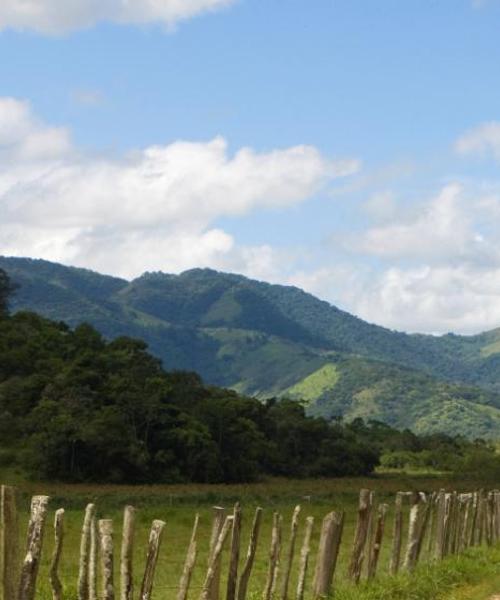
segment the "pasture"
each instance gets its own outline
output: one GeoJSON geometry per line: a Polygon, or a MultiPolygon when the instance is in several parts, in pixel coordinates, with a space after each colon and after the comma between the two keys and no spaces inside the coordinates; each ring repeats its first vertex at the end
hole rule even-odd
{"type": "MultiPolygon", "coordinates": [[[[477,482],[441,479],[433,477],[400,476],[327,480],[273,480],[247,485],[205,485],[117,486],[65,485],[18,482],[21,555],[24,548],[31,495],[42,493],[50,496],[49,512],[45,527],[45,537],[38,579],[36,599],[47,600],[52,598],[48,575],[54,543],[52,523],[56,509],[64,508],[64,542],[59,570],[64,589],[64,598],[75,600],[79,565],[79,550],[84,511],[87,503],[95,503],[97,519],[112,519],[114,528],[116,597],[118,598],[119,560],[124,505],[136,507],[136,527],[133,569],[136,595],[139,590],[144,570],[150,525],[155,518],[166,522],[154,580],[153,599],[175,598],[191,536],[195,515],[199,514],[197,557],[189,591],[189,598],[200,598],[207,571],[214,506],[224,506],[230,515],[235,502],[241,502],[242,518],[240,569],[245,559],[247,546],[255,509],[259,506],[263,509],[261,530],[247,597],[261,597],[268,576],[273,514],[279,512],[283,519],[281,553],[283,565],[289,544],[291,519],[295,506],[301,505],[294,560],[291,571],[289,597],[295,598],[299,562],[306,517],[314,517],[309,567],[306,579],[305,598],[310,597],[322,521],[329,511],[345,512],[345,521],[335,577],[335,586],[347,595],[350,585],[344,585],[355,532],[360,487],[374,491],[374,510],[379,503],[387,503],[386,527],[378,566],[378,576],[383,580],[388,572],[392,543],[395,493],[401,490],[432,492],[444,488],[448,490],[469,491],[479,487],[477,482]]],[[[227,542],[222,556],[221,597],[225,597],[229,552],[227,542]]],[[[426,538],[423,543],[420,563],[425,564],[433,557],[433,544],[426,538]]],[[[408,528],[408,502],[404,502],[402,557],[405,553],[408,528]]],[[[280,572],[275,596],[280,597],[280,572]]],[[[366,559],[363,566],[362,581],[366,578],[366,559]]]]}

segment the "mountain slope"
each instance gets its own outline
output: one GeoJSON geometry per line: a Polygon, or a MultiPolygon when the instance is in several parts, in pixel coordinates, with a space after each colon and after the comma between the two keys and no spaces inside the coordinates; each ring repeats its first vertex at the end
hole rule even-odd
{"type": "Polygon", "coordinates": [[[71,268],[39,260],[0,257],[0,264],[20,286],[13,303],[13,310],[29,309],[55,320],[64,320],[72,326],[87,320],[109,338],[125,335],[143,338],[168,369],[197,370],[207,382],[232,387],[243,393],[261,396],[289,395],[307,401],[310,413],[376,418],[400,427],[410,427],[418,431],[446,430],[471,435],[500,435],[500,329],[470,337],[450,335],[440,337],[405,334],[367,323],[296,288],[257,282],[238,275],[221,273],[206,269],[196,269],[177,275],[147,273],[131,282],[81,269],[71,268]]]}

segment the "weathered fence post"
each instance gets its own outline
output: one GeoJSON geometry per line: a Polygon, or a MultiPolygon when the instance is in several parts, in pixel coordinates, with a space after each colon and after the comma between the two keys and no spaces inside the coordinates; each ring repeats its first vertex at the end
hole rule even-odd
{"type": "Polygon", "coordinates": [[[88,504],[86,508],[82,529],[80,544],[79,575],[77,586],[77,590],[78,600],[89,600],[89,562],[90,546],[91,526],[95,511],[95,504],[88,504]]]}
{"type": "Polygon", "coordinates": [[[468,546],[474,546],[476,543],[476,530],[478,514],[478,499],[479,499],[477,490],[472,495],[471,515],[470,520],[470,526],[467,543],[468,546]]]}
{"type": "Polygon", "coordinates": [[[238,600],[245,600],[247,592],[248,584],[253,566],[256,552],[259,535],[262,516],[262,508],[258,507],[255,512],[245,563],[241,573],[240,579],[238,585],[238,589],[237,596],[238,600]]]}
{"type": "Polygon", "coordinates": [[[447,556],[449,552],[450,542],[450,531],[452,526],[453,510],[453,494],[449,493],[445,494],[444,517],[444,529],[443,552],[443,556],[447,556]]]}
{"type": "Polygon", "coordinates": [[[133,555],[135,527],[135,507],[127,505],[124,510],[121,551],[120,560],[120,600],[133,600],[133,555]]]}
{"type": "Polygon", "coordinates": [[[444,557],[445,547],[444,549],[445,535],[445,521],[446,499],[446,495],[445,490],[441,489],[438,494],[436,502],[436,530],[435,535],[434,556],[436,560],[440,560],[444,557]]]}
{"type": "Polygon", "coordinates": [[[420,495],[421,500],[424,505],[423,513],[419,527],[415,561],[415,565],[419,561],[423,546],[430,519],[432,513],[434,498],[434,492],[428,498],[423,491],[420,495]]]}
{"type": "Polygon", "coordinates": [[[478,544],[482,545],[486,537],[487,513],[487,502],[484,491],[480,489],[479,505],[478,528],[478,544]]]}
{"type": "Polygon", "coordinates": [[[310,551],[310,544],[314,522],[314,518],[310,516],[306,518],[306,524],[303,542],[300,555],[300,563],[297,583],[296,600],[303,600],[305,587],[305,582],[308,568],[310,551]]]}
{"type": "Polygon", "coordinates": [[[19,535],[16,500],[16,493],[13,487],[2,485],[0,491],[0,599],[7,600],[15,599],[17,591],[18,579],[18,543],[19,535]]]}
{"type": "Polygon", "coordinates": [[[411,571],[415,567],[417,554],[419,534],[420,499],[420,494],[417,492],[412,492],[410,499],[410,508],[408,532],[407,547],[404,562],[404,568],[411,571]]]}
{"type": "Polygon", "coordinates": [[[98,586],[97,582],[98,576],[98,555],[99,537],[97,527],[97,519],[93,515],[90,526],[90,549],[88,567],[88,600],[98,600],[97,590],[98,586]]]}
{"type": "Polygon", "coordinates": [[[373,496],[371,491],[363,488],[360,492],[358,514],[358,518],[355,533],[351,557],[348,569],[348,576],[353,582],[358,583],[360,578],[362,566],[364,558],[365,550],[372,507],[373,496]]]}
{"type": "Polygon", "coordinates": [[[427,554],[429,558],[432,556],[433,548],[435,541],[434,536],[435,516],[436,510],[436,506],[438,494],[435,492],[433,492],[429,500],[429,510],[428,531],[427,550],[427,554]]]}
{"type": "Polygon", "coordinates": [[[458,493],[455,490],[452,495],[452,500],[450,518],[450,532],[449,553],[456,554],[458,547],[458,538],[460,526],[461,514],[461,505],[458,493]]]}
{"type": "Polygon", "coordinates": [[[493,491],[494,507],[494,543],[498,542],[500,535],[500,493],[497,489],[493,491]]]}
{"type": "Polygon", "coordinates": [[[281,540],[281,531],[282,517],[278,513],[274,513],[273,518],[273,523],[271,545],[269,555],[269,562],[267,579],[263,595],[263,600],[270,600],[275,586],[277,575],[280,554],[281,540]]]}
{"type": "Polygon", "coordinates": [[[473,499],[473,495],[469,493],[470,494],[463,494],[462,499],[464,504],[463,517],[460,524],[460,530],[459,545],[458,549],[460,553],[467,548],[469,544],[469,533],[471,517],[472,505],[473,499]]]}
{"type": "Polygon", "coordinates": [[[320,538],[313,584],[313,598],[317,598],[329,595],[331,592],[332,584],[337,562],[338,554],[341,542],[344,524],[344,512],[337,513],[333,511],[326,515],[322,523],[320,538]]]}
{"type": "Polygon", "coordinates": [[[242,514],[240,504],[236,503],[233,510],[233,518],[231,538],[228,575],[226,589],[226,600],[235,600],[238,573],[238,569],[240,546],[241,528],[242,514]]]}
{"type": "MultiPolygon", "coordinates": [[[[213,519],[210,543],[210,546],[208,562],[208,566],[210,566],[217,543],[225,521],[225,509],[216,505],[213,509],[213,519]]],[[[211,586],[210,595],[211,600],[218,600],[219,596],[220,578],[221,573],[220,558],[213,566],[214,570],[211,586]]]]}
{"type": "Polygon", "coordinates": [[[233,516],[226,516],[222,529],[221,529],[212,554],[209,564],[205,580],[200,598],[200,600],[211,600],[213,591],[213,582],[219,568],[221,555],[225,541],[232,526],[233,516]]]}
{"type": "Polygon", "coordinates": [[[486,525],[485,529],[486,539],[488,545],[493,545],[493,533],[492,529],[493,521],[493,502],[492,493],[488,492],[486,499],[486,505],[485,503],[486,511],[486,525]]]}
{"type": "Polygon", "coordinates": [[[28,528],[26,552],[24,562],[21,568],[20,580],[17,600],[34,600],[36,591],[36,584],[43,542],[43,536],[49,498],[48,496],[34,496],[31,503],[31,513],[28,528]]]}
{"type": "Polygon", "coordinates": [[[164,521],[158,520],[154,520],[151,527],[148,545],[148,549],[146,559],[146,564],[140,592],[139,596],[139,600],[150,600],[152,594],[155,572],[164,528],[166,524],[164,521]]]}
{"type": "Polygon", "coordinates": [[[373,543],[370,550],[370,554],[368,562],[368,570],[367,575],[368,579],[372,579],[376,574],[377,567],[384,533],[386,513],[388,508],[388,504],[379,504],[378,508],[377,517],[375,525],[373,543]]]}
{"type": "Polygon", "coordinates": [[[52,591],[53,600],[63,600],[63,591],[62,584],[58,575],[58,569],[63,546],[64,528],[63,529],[65,509],[58,509],[55,514],[54,527],[54,548],[49,573],[49,579],[52,591]]]}
{"type": "Polygon", "coordinates": [[[114,567],[113,544],[113,527],[112,520],[107,519],[103,519],[98,521],[100,544],[102,579],[102,600],[114,600],[114,567]]]}
{"type": "Polygon", "coordinates": [[[184,565],[179,585],[179,588],[177,596],[177,600],[185,600],[187,599],[189,587],[193,570],[196,562],[197,552],[197,544],[196,539],[199,522],[199,514],[196,514],[192,532],[184,565]]]}
{"type": "Polygon", "coordinates": [[[402,535],[402,505],[405,494],[404,492],[397,492],[395,500],[395,507],[392,546],[390,564],[390,574],[395,575],[398,573],[401,559],[402,535]]]}
{"type": "Polygon", "coordinates": [[[297,532],[301,507],[297,505],[294,510],[291,523],[290,537],[286,559],[284,566],[283,573],[281,595],[281,600],[287,600],[288,594],[289,581],[294,557],[297,532]]]}

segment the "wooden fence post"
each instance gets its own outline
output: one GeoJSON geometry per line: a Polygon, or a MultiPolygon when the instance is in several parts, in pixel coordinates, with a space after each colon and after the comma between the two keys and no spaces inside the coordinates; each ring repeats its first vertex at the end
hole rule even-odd
{"type": "Polygon", "coordinates": [[[476,542],[476,532],[478,513],[478,493],[476,490],[472,495],[471,514],[470,521],[470,525],[467,543],[469,547],[475,546],[476,542]]]}
{"type": "Polygon", "coordinates": [[[13,487],[2,485],[0,489],[0,599],[7,600],[15,599],[17,593],[18,577],[18,545],[19,533],[16,500],[16,493],[13,487]]]}
{"type": "Polygon", "coordinates": [[[79,574],[77,588],[77,592],[78,600],[89,600],[89,583],[88,579],[89,573],[89,564],[90,544],[91,528],[92,520],[95,514],[95,504],[88,504],[86,507],[81,536],[80,545],[79,574]]]}
{"type": "Polygon", "coordinates": [[[287,600],[288,594],[289,581],[294,557],[297,532],[299,521],[299,516],[301,508],[298,504],[294,510],[291,523],[290,537],[286,559],[283,572],[281,595],[281,600],[287,600]]]}
{"type": "Polygon", "coordinates": [[[450,538],[451,536],[450,532],[453,524],[453,494],[447,493],[445,496],[444,526],[444,541],[443,556],[449,555],[450,542],[450,538]]]}
{"type": "Polygon", "coordinates": [[[331,512],[325,516],[322,523],[320,539],[316,563],[315,573],[313,585],[313,598],[317,598],[330,595],[332,586],[333,578],[336,567],[339,549],[341,542],[344,524],[344,512],[331,512]]]}
{"type": "Polygon", "coordinates": [[[435,535],[434,556],[436,560],[440,560],[444,557],[445,525],[446,494],[442,488],[437,495],[436,504],[436,530],[435,535]]]}
{"type": "Polygon", "coordinates": [[[247,554],[244,566],[242,570],[238,585],[237,600],[245,600],[247,592],[248,584],[253,566],[256,552],[259,535],[262,516],[262,508],[258,507],[255,512],[254,518],[252,526],[247,554]]]}
{"type": "Polygon", "coordinates": [[[164,528],[166,524],[164,521],[158,520],[154,520],[152,524],[149,537],[148,548],[146,559],[146,564],[140,592],[139,596],[139,600],[150,600],[152,594],[155,572],[164,528]]]}
{"type": "Polygon", "coordinates": [[[226,600],[235,600],[237,583],[240,546],[241,528],[242,514],[240,504],[236,503],[233,510],[233,517],[231,537],[229,563],[228,575],[226,589],[226,600]]]}
{"type": "Polygon", "coordinates": [[[102,600],[114,600],[114,567],[113,544],[113,527],[112,520],[107,519],[98,520],[99,537],[100,541],[101,567],[102,573],[102,600]]]}
{"type": "Polygon", "coordinates": [[[428,529],[427,548],[427,554],[429,558],[432,556],[433,546],[435,542],[434,533],[435,518],[437,497],[438,496],[436,492],[432,492],[429,499],[428,529]]]}
{"type": "Polygon", "coordinates": [[[97,582],[98,576],[98,555],[99,537],[97,527],[97,520],[95,516],[91,519],[90,530],[90,547],[88,569],[88,600],[98,600],[97,590],[98,586],[97,582]]]}
{"type": "Polygon", "coordinates": [[[410,509],[407,544],[404,562],[404,568],[407,570],[412,571],[416,565],[418,554],[418,548],[420,535],[421,503],[421,495],[417,492],[412,492],[410,499],[410,509]]]}
{"type": "Polygon", "coordinates": [[[491,492],[491,523],[492,521],[491,530],[491,536],[492,544],[495,544],[497,540],[497,518],[496,501],[497,493],[494,489],[491,492]]]}
{"type": "Polygon", "coordinates": [[[233,516],[226,516],[222,529],[221,529],[210,560],[205,580],[200,598],[200,600],[211,600],[213,591],[213,581],[216,576],[220,564],[220,560],[224,544],[228,535],[229,531],[232,526],[233,516]]]}
{"type": "Polygon", "coordinates": [[[453,507],[452,518],[450,521],[451,526],[450,549],[450,553],[456,554],[458,550],[459,537],[460,531],[460,525],[462,517],[462,505],[458,492],[453,492],[453,507]]]}
{"type": "Polygon", "coordinates": [[[477,545],[482,545],[484,537],[485,517],[485,504],[484,491],[479,489],[478,496],[478,510],[476,524],[477,533],[476,534],[476,541],[477,545]]]}
{"type": "Polygon", "coordinates": [[[372,508],[373,496],[371,491],[363,488],[360,493],[358,513],[358,518],[355,533],[352,552],[348,570],[348,578],[355,583],[359,582],[364,557],[370,519],[372,508]]]}
{"type": "Polygon", "coordinates": [[[486,502],[486,526],[485,530],[486,536],[486,540],[488,545],[493,545],[493,499],[491,491],[487,493],[486,502]]]}
{"type": "Polygon", "coordinates": [[[395,505],[392,548],[389,571],[391,575],[395,575],[398,573],[400,564],[401,557],[402,535],[402,505],[405,494],[404,492],[396,492],[395,505]]]}
{"type": "Polygon", "coordinates": [[[196,539],[199,522],[199,514],[196,514],[190,541],[179,585],[179,588],[177,596],[177,600],[185,600],[187,599],[189,587],[193,570],[196,562],[197,554],[197,544],[196,539]]]}
{"type": "Polygon", "coordinates": [[[54,527],[54,548],[49,573],[49,579],[52,591],[53,600],[63,600],[63,589],[62,584],[58,575],[58,569],[63,545],[64,531],[63,527],[64,523],[64,509],[58,509],[55,514],[54,527]]]}
{"type": "Polygon", "coordinates": [[[310,516],[306,518],[306,524],[303,542],[300,555],[300,561],[296,595],[296,600],[303,600],[305,587],[305,582],[308,568],[310,551],[310,544],[314,522],[314,518],[310,516]]]}
{"type": "Polygon", "coordinates": [[[472,504],[473,499],[472,494],[462,494],[461,499],[463,504],[462,517],[460,521],[460,532],[458,546],[458,551],[461,552],[465,550],[468,546],[472,504]]]}
{"type": "Polygon", "coordinates": [[[268,574],[266,584],[263,595],[263,600],[270,600],[275,586],[277,575],[280,554],[281,540],[281,531],[282,517],[278,513],[274,513],[273,518],[273,523],[271,545],[269,555],[269,559],[268,574]]]}
{"type": "Polygon", "coordinates": [[[31,504],[31,512],[28,527],[27,542],[25,559],[21,569],[20,580],[17,600],[34,600],[36,592],[36,584],[43,542],[43,536],[49,498],[48,496],[33,496],[31,504]]]}
{"type": "Polygon", "coordinates": [[[135,508],[129,505],[124,508],[121,552],[120,559],[120,600],[133,600],[133,557],[134,545],[135,523],[135,508]]]}
{"type": "MultiPolygon", "coordinates": [[[[211,565],[216,546],[225,521],[225,509],[216,505],[213,509],[213,519],[210,543],[209,557],[207,566],[211,565]]],[[[221,572],[220,559],[213,565],[214,571],[211,581],[210,600],[218,600],[219,596],[220,580],[221,572]]]]}
{"type": "Polygon", "coordinates": [[[494,543],[497,543],[500,537],[500,493],[498,490],[494,490],[493,494],[494,504],[494,543]]]}
{"type": "Polygon", "coordinates": [[[427,497],[424,493],[420,493],[420,497],[422,501],[424,506],[418,533],[418,538],[416,552],[415,565],[419,561],[424,543],[426,532],[427,532],[433,508],[434,498],[434,493],[427,497]]]}
{"type": "Polygon", "coordinates": [[[384,534],[386,513],[388,509],[388,504],[379,504],[377,514],[377,518],[375,523],[373,543],[370,550],[370,554],[368,562],[368,567],[367,576],[369,580],[375,577],[382,543],[384,534]]]}

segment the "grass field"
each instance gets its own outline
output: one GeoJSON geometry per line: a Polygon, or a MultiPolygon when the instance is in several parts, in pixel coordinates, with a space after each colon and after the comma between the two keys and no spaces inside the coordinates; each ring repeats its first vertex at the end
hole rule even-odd
{"type": "MultiPolygon", "coordinates": [[[[295,563],[297,564],[305,518],[310,515],[315,518],[315,524],[308,581],[310,584],[318,542],[321,520],[330,510],[346,510],[346,522],[336,578],[339,586],[338,598],[349,600],[356,598],[430,598],[438,596],[417,596],[410,592],[414,583],[422,576],[428,583],[435,576],[438,581],[446,569],[444,564],[423,568],[425,575],[420,571],[409,580],[405,577],[387,580],[383,575],[387,572],[392,526],[392,510],[388,514],[385,543],[382,548],[379,583],[353,590],[343,583],[353,536],[359,491],[363,486],[375,490],[376,502],[393,503],[395,491],[412,490],[432,491],[443,487],[465,491],[479,488],[479,482],[453,480],[434,477],[397,476],[309,481],[272,480],[250,485],[231,485],[111,486],[39,484],[34,482],[16,481],[20,494],[20,510],[22,517],[22,532],[25,531],[30,495],[40,493],[51,495],[49,523],[47,529],[37,597],[44,600],[51,598],[47,577],[48,566],[52,549],[52,523],[54,510],[65,507],[65,545],[60,569],[68,600],[73,600],[77,578],[79,539],[85,505],[89,502],[96,502],[99,518],[112,518],[115,526],[115,554],[119,554],[122,512],[126,503],[137,507],[137,527],[135,561],[135,574],[137,581],[141,579],[150,524],[153,519],[161,519],[167,522],[157,570],[154,599],[174,598],[188,543],[195,514],[200,513],[199,555],[191,586],[190,598],[197,598],[205,575],[212,516],[211,507],[219,504],[230,510],[235,501],[240,501],[243,509],[242,557],[245,555],[249,529],[255,508],[260,505],[264,510],[262,532],[249,590],[253,597],[259,597],[265,583],[273,511],[281,512],[284,520],[283,550],[287,548],[290,519],[294,506],[299,503],[302,507],[301,518],[295,563]]],[[[469,582],[465,574],[453,566],[454,579],[448,576],[449,585],[440,585],[443,593],[459,583],[479,583],[478,572],[466,565],[482,565],[485,570],[490,563],[487,550],[480,550],[475,559],[460,565],[469,573],[475,571],[469,582]]],[[[290,597],[295,596],[295,577],[297,569],[293,569],[290,597]]],[[[1,483],[12,483],[5,473],[1,483]]],[[[428,558],[426,543],[422,562],[428,558]]]]}

